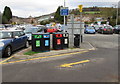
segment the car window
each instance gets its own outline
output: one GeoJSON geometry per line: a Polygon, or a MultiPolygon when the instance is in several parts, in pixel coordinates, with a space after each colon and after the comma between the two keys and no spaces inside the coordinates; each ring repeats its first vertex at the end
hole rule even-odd
{"type": "Polygon", "coordinates": [[[12,38],[12,33],[10,32],[0,32],[0,39],[12,38]]]}
{"type": "Polygon", "coordinates": [[[14,36],[19,36],[20,38],[20,33],[21,32],[17,31],[15,33],[14,31],[14,36]]]}
{"type": "Polygon", "coordinates": [[[26,34],[22,31],[20,31],[20,36],[24,36],[26,34]]]}
{"type": "Polygon", "coordinates": [[[87,29],[94,29],[94,27],[87,27],[87,29]]]}
{"type": "Polygon", "coordinates": [[[28,28],[27,30],[26,28],[24,32],[27,33],[36,33],[38,30],[38,28],[28,28]]]}

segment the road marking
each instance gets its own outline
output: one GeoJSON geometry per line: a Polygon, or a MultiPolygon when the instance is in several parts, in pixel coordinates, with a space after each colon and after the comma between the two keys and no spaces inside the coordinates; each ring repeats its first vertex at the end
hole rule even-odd
{"type": "MultiPolygon", "coordinates": [[[[18,61],[11,61],[11,62],[6,62],[6,63],[4,63],[2,62],[2,63],[0,63],[0,64],[11,64],[11,63],[25,62],[25,61],[37,60],[37,59],[44,59],[44,58],[53,58],[53,57],[65,56],[65,55],[73,55],[73,54],[78,54],[78,53],[85,53],[85,52],[89,52],[89,51],[80,51],[81,52],[67,53],[67,54],[53,55],[53,56],[44,56],[44,57],[32,58],[32,59],[18,60],[18,61]]],[[[5,61],[4,62],[5,62],[5,61]]]]}
{"type": "Polygon", "coordinates": [[[73,65],[75,65],[85,63],[90,62],[90,60],[85,60],[81,61],[73,63],[63,64],[59,66],[61,67],[73,67],[73,65]]]}
{"type": "Polygon", "coordinates": [[[13,58],[15,56],[12,56],[0,62],[0,64],[9,60],[13,58]]]}

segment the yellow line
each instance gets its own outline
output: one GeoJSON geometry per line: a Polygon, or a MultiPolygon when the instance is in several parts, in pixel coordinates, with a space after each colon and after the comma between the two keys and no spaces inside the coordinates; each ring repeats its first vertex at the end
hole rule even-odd
{"type": "Polygon", "coordinates": [[[0,64],[9,60],[10,59],[11,59],[15,56],[12,56],[0,62],[0,64]]]}
{"type": "Polygon", "coordinates": [[[82,61],[81,61],[73,63],[65,64],[59,66],[61,67],[72,67],[74,65],[84,63],[90,62],[90,60],[84,60],[82,61]]]}
{"type": "Polygon", "coordinates": [[[57,57],[61,56],[70,55],[81,53],[90,52],[88,51],[82,51],[80,52],[70,53],[57,55],[49,56],[41,57],[29,59],[24,60],[14,61],[4,63],[0,63],[1,64],[8,64],[12,63],[23,62],[27,61],[40,59],[47,58],[57,57]]]}

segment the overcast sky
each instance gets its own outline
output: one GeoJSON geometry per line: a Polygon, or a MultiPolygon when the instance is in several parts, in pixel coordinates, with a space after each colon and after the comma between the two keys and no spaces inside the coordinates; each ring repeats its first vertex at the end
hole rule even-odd
{"type": "MultiPolygon", "coordinates": [[[[34,16],[38,16],[51,13],[55,12],[59,5],[60,6],[64,4],[64,0],[0,0],[0,11],[3,12],[5,6],[7,6],[11,8],[13,15],[21,17],[29,17],[30,15],[34,17],[34,16]]],[[[112,4],[116,4],[119,0],[66,0],[66,6],[70,8],[69,9],[77,8],[77,6],[81,4],[85,6],[83,7],[96,6],[108,6],[112,7],[112,4]]]]}

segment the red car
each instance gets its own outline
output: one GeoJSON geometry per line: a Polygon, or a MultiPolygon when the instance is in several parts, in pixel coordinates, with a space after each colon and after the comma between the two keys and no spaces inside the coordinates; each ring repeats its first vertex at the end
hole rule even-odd
{"type": "Polygon", "coordinates": [[[46,29],[46,32],[51,33],[57,32],[58,30],[59,29],[52,27],[50,27],[46,29]]]}

